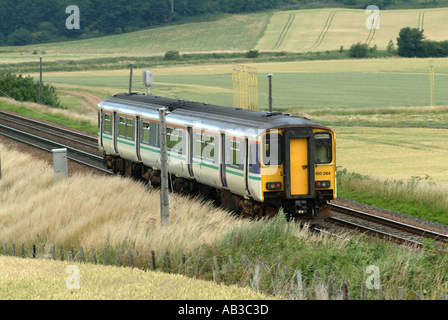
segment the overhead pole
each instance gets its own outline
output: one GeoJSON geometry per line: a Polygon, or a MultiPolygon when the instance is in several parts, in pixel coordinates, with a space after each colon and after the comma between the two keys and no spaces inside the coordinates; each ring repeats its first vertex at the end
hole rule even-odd
{"type": "Polygon", "coordinates": [[[435,105],[435,93],[434,74],[434,64],[433,59],[429,59],[430,77],[430,105],[433,106],[435,105]]]}
{"type": "Polygon", "coordinates": [[[161,193],[160,197],[161,219],[161,226],[167,226],[170,220],[169,205],[169,198],[168,175],[168,167],[167,163],[168,159],[167,154],[167,145],[166,122],[166,108],[159,108],[159,124],[160,146],[161,175],[161,193]]]}
{"type": "Polygon", "coordinates": [[[42,56],[40,56],[40,81],[39,98],[39,102],[41,105],[43,100],[42,97],[42,56]]]}
{"type": "Polygon", "coordinates": [[[129,94],[133,93],[132,92],[132,83],[133,69],[134,63],[131,63],[130,66],[130,74],[129,89],[129,94]]]}
{"type": "Polygon", "coordinates": [[[273,112],[273,108],[272,103],[273,103],[272,98],[272,82],[273,74],[269,74],[268,76],[269,80],[269,112],[273,112]]]}

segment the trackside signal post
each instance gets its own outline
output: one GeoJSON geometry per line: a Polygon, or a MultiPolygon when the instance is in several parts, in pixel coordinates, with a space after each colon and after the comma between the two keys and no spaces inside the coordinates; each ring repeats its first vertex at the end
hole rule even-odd
{"type": "Polygon", "coordinates": [[[161,194],[160,198],[161,218],[161,226],[167,226],[170,220],[169,205],[169,199],[168,176],[168,168],[167,163],[168,159],[167,154],[167,146],[166,123],[166,108],[159,108],[159,123],[160,145],[161,177],[161,194]]]}

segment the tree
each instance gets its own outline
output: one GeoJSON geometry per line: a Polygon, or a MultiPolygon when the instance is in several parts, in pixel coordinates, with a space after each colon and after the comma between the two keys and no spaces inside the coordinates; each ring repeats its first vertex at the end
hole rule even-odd
{"type": "Polygon", "coordinates": [[[405,57],[421,57],[425,55],[425,50],[423,41],[425,38],[423,35],[423,30],[419,30],[418,28],[413,28],[407,27],[401,29],[397,38],[398,55],[405,57]]]}
{"type": "Polygon", "coordinates": [[[349,55],[350,57],[359,58],[365,58],[367,55],[368,50],[369,52],[369,47],[366,43],[362,44],[359,42],[357,43],[352,45],[349,50],[349,55]]]}
{"type": "Polygon", "coordinates": [[[21,46],[26,45],[31,43],[32,38],[31,34],[28,30],[24,28],[20,28],[12,33],[9,37],[8,43],[12,45],[21,46]]]}

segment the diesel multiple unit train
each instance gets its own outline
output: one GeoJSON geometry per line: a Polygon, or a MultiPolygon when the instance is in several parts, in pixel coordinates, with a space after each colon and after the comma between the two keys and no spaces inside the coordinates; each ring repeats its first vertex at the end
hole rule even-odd
{"type": "Polygon", "coordinates": [[[160,157],[159,108],[166,108],[168,167],[173,189],[189,194],[200,193],[207,199],[212,199],[218,204],[244,215],[258,218],[275,215],[281,206],[288,217],[316,223],[331,215],[328,201],[336,198],[336,178],[335,133],[331,129],[302,117],[291,116],[287,114],[255,111],[166,98],[135,93],[114,95],[98,104],[98,142],[108,168],[124,176],[144,178],[154,184],[160,183],[160,157]]]}

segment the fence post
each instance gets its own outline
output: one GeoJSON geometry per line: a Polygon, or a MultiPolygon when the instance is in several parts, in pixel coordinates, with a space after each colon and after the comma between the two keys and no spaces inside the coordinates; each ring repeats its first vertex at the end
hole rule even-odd
{"type": "Polygon", "coordinates": [[[182,253],[182,265],[185,269],[186,267],[186,257],[185,253],[182,253]]]}
{"type": "Polygon", "coordinates": [[[74,247],[71,247],[71,261],[74,262],[75,260],[75,252],[74,247]]]}
{"type": "Polygon", "coordinates": [[[249,266],[250,263],[248,258],[247,255],[243,254],[241,256],[241,263],[243,268],[247,268],[245,267],[249,266]]]}
{"type": "Polygon", "coordinates": [[[385,286],[383,285],[382,284],[378,290],[377,288],[378,296],[378,300],[385,300],[385,294],[384,289],[385,291],[385,286]]]}
{"type": "Polygon", "coordinates": [[[314,272],[314,285],[316,300],[318,300],[319,292],[318,294],[319,289],[318,288],[319,276],[319,272],[320,271],[316,270],[314,272]]]}
{"type": "Polygon", "coordinates": [[[328,300],[332,300],[333,294],[333,288],[332,279],[329,275],[328,277],[327,292],[327,298],[328,300]]]}
{"type": "Polygon", "coordinates": [[[234,267],[232,257],[231,255],[228,256],[229,260],[229,269],[233,271],[234,269],[234,267]]]}
{"type": "Polygon", "coordinates": [[[4,246],[4,254],[6,257],[7,253],[7,244],[5,241],[4,246]]]}
{"type": "Polygon", "coordinates": [[[25,258],[25,251],[24,244],[22,244],[21,248],[22,246],[22,258],[25,258]]]}
{"type": "Polygon", "coordinates": [[[403,300],[404,296],[404,287],[397,287],[397,300],[403,300]]]}
{"type": "Polygon", "coordinates": [[[298,292],[299,300],[303,300],[303,292],[302,275],[300,268],[298,271],[297,269],[297,282],[298,288],[297,286],[298,292]]]}
{"type": "Polygon", "coordinates": [[[129,250],[129,253],[130,263],[132,267],[133,268],[134,268],[133,255],[131,250],[129,250]]]}
{"type": "Polygon", "coordinates": [[[64,259],[63,251],[63,247],[61,245],[60,247],[60,251],[61,261],[65,260],[64,259]]]}
{"type": "Polygon", "coordinates": [[[43,244],[41,245],[42,255],[42,259],[45,259],[45,245],[43,244]]]}
{"type": "Polygon", "coordinates": [[[12,246],[12,256],[15,256],[15,243],[13,243],[12,246]]]}
{"type": "Polygon", "coordinates": [[[91,251],[92,253],[92,260],[95,265],[97,262],[94,248],[93,247],[91,251]]]}
{"type": "Polygon", "coordinates": [[[119,251],[117,248],[115,251],[116,257],[115,262],[115,266],[120,267],[120,260],[119,251]]]}
{"type": "Polygon", "coordinates": [[[32,258],[35,259],[36,257],[36,247],[33,243],[32,250],[32,258]]]}
{"type": "Polygon", "coordinates": [[[348,297],[348,287],[345,279],[343,279],[343,300],[349,300],[348,297]]]}
{"type": "Polygon", "coordinates": [[[252,286],[255,291],[259,291],[259,286],[260,278],[260,262],[257,260],[255,260],[255,264],[254,273],[253,283],[252,286]]]}
{"type": "Polygon", "coordinates": [[[366,284],[367,283],[363,282],[361,284],[361,300],[365,300],[366,292],[366,284]]]}
{"type": "Polygon", "coordinates": [[[151,253],[152,267],[155,272],[156,269],[156,260],[155,253],[152,249],[151,253]]]}
{"type": "Polygon", "coordinates": [[[167,250],[166,255],[166,259],[167,267],[169,271],[170,274],[171,269],[171,265],[170,254],[167,250]]]}
{"type": "Polygon", "coordinates": [[[83,247],[80,247],[81,260],[84,264],[85,262],[85,260],[83,247]]]}
{"type": "Polygon", "coordinates": [[[52,259],[55,260],[56,260],[55,250],[55,246],[52,246],[52,259]]]}

